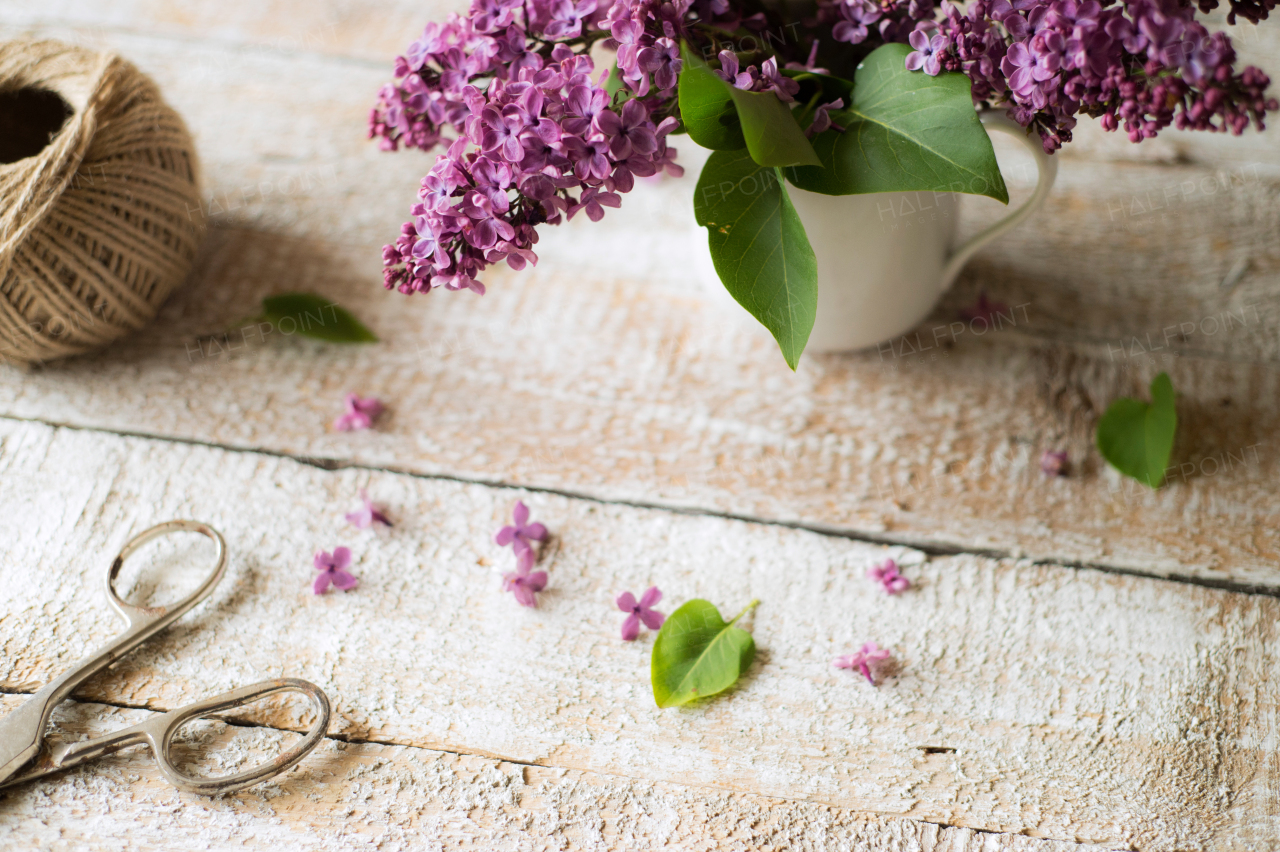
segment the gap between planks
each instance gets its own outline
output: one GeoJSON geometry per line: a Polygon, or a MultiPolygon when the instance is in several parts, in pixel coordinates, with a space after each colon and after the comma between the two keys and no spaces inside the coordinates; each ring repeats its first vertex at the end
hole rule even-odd
{"type": "MultiPolygon", "coordinates": [[[[876,535],[815,524],[719,511],[708,508],[651,501],[607,499],[577,490],[523,484],[495,478],[472,478],[454,474],[428,473],[390,466],[378,466],[337,459],[312,457],[259,447],[242,447],[209,441],[145,432],[94,427],[0,414],[0,421],[33,424],[74,431],[156,441],[288,460],[329,472],[356,470],[385,473],[431,481],[442,481],[547,494],[603,505],[663,511],[695,517],[715,518],[804,531],[826,536],[877,545],[910,547],[931,556],[975,556],[993,559],[1020,559],[1019,555],[1008,549],[969,548],[908,536],[876,535]]],[[[1159,574],[1086,561],[1054,559],[1024,559],[1028,565],[1062,567],[1144,579],[1162,580],[1241,594],[1280,598],[1280,588],[1181,574],[1159,574]]]]}

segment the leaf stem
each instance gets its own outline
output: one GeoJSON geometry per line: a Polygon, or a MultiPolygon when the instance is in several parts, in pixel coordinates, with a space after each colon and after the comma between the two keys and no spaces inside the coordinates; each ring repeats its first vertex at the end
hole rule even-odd
{"type": "Polygon", "coordinates": [[[729,623],[730,627],[734,624],[749,612],[758,606],[762,602],[758,599],[753,599],[749,604],[732,619],[729,623]]]}

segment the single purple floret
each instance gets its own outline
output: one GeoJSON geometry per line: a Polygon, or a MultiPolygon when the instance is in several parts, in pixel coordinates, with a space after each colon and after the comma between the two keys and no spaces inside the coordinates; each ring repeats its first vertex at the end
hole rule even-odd
{"type": "Polygon", "coordinates": [[[923,69],[925,73],[931,76],[936,76],[942,71],[941,54],[949,45],[949,39],[941,34],[936,34],[930,37],[927,29],[916,29],[909,35],[909,44],[915,50],[906,57],[905,63],[908,70],[915,71],[923,69]]]}
{"type": "Polygon", "coordinates": [[[1068,455],[1065,451],[1045,450],[1040,459],[1040,468],[1044,474],[1051,476],[1065,476],[1067,472],[1068,462],[1068,455]]]}
{"type": "Polygon", "coordinates": [[[512,592],[518,603],[524,607],[536,608],[537,604],[536,593],[544,589],[549,578],[546,571],[531,572],[535,558],[532,550],[517,552],[517,570],[503,575],[504,590],[512,592]]]}
{"type": "Polygon", "coordinates": [[[355,393],[347,393],[344,402],[346,411],[334,421],[333,428],[338,431],[348,431],[366,429],[370,428],[375,420],[384,409],[383,404],[375,398],[361,398],[355,393]]]}
{"type": "Polygon", "coordinates": [[[898,566],[894,559],[889,559],[868,569],[867,576],[881,585],[885,592],[892,595],[899,594],[909,588],[911,584],[907,578],[901,575],[898,566]]]}
{"type": "Polygon", "coordinates": [[[339,546],[331,553],[321,550],[314,555],[314,568],[321,572],[316,578],[313,585],[313,592],[317,595],[324,594],[331,585],[346,592],[356,587],[359,580],[346,570],[351,561],[351,553],[347,547],[339,546]]]}
{"type": "Polygon", "coordinates": [[[876,686],[872,673],[872,667],[879,662],[890,658],[891,654],[887,649],[881,649],[875,642],[867,642],[859,651],[836,658],[833,662],[834,667],[852,669],[857,668],[872,686],[876,686]]]}
{"type": "Polygon", "coordinates": [[[391,528],[392,523],[381,507],[373,503],[368,496],[366,489],[362,488],[358,493],[364,506],[357,511],[345,514],[345,519],[350,523],[360,529],[366,529],[376,522],[391,528]]]}
{"type": "Polygon", "coordinates": [[[541,522],[529,523],[530,509],[521,501],[517,501],[513,510],[513,525],[503,527],[495,534],[494,541],[501,546],[511,546],[517,557],[526,552],[533,554],[533,543],[543,541],[548,535],[546,527],[541,522]]]}
{"type": "Polygon", "coordinates": [[[626,641],[634,641],[638,636],[641,621],[651,630],[659,630],[667,617],[664,614],[652,608],[662,599],[662,592],[654,585],[648,589],[638,601],[630,591],[621,593],[615,601],[618,609],[629,614],[621,625],[621,638],[626,641]]]}

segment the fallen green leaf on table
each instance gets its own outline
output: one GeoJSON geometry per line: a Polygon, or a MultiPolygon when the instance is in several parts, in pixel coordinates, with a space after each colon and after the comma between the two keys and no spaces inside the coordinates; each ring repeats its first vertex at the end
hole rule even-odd
{"type": "Polygon", "coordinates": [[[1098,423],[1096,438],[1098,449],[1106,460],[1121,473],[1156,489],[1163,482],[1172,450],[1177,423],[1174,389],[1167,373],[1161,372],[1150,384],[1151,403],[1129,398],[1120,398],[1111,403],[1098,423]]]}
{"type": "Polygon", "coordinates": [[[754,660],[755,644],[751,634],[733,625],[760,602],[755,599],[728,623],[723,620],[717,608],[706,600],[696,599],[684,604],[666,619],[655,641],[651,661],[651,678],[655,700],[659,708],[676,706],[721,692],[733,685],[754,660]]]}
{"type": "Polygon", "coordinates": [[[248,322],[267,322],[273,326],[273,331],[287,335],[296,334],[328,342],[343,343],[361,343],[378,342],[378,337],[349,312],[326,297],[310,293],[288,293],[264,298],[262,314],[248,322]]]}

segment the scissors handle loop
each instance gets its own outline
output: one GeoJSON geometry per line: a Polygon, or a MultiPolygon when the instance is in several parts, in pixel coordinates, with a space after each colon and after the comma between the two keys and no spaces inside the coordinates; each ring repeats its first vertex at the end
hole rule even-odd
{"type": "Polygon", "coordinates": [[[223,577],[227,563],[225,541],[219,533],[207,524],[188,520],[171,520],[144,530],[126,543],[110,565],[105,580],[106,593],[112,606],[128,623],[128,635],[141,628],[145,632],[137,641],[143,641],[179,618],[207,596],[223,577]],[[176,532],[193,532],[203,535],[212,541],[216,549],[212,571],[199,587],[184,599],[170,605],[150,607],[134,605],[122,599],[115,590],[114,584],[126,560],[146,544],[155,539],[176,532]]]}
{"type": "Polygon", "coordinates": [[[317,685],[303,679],[283,678],[260,682],[173,710],[134,726],[116,731],[94,739],[59,746],[48,752],[28,771],[10,783],[17,783],[68,769],[132,746],[146,744],[150,747],[162,773],[175,786],[183,790],[204,795],[218,795],[233,792],[258,783],[292,768],[317,746],[326,734],[332,712],[327,696],[317,685]],[[246,771],[219,777],[198,776],[182,771],[173,760],[172,751],[177,733],[187,722],[245,706],[271,695],[290,691],[302,693],[310,699],[316,719],[304,737],[281,754],[246,771]]]}
{"type": "Polygon", "coordinates": [[[160,769],[172,784],[186,791],[207,795],[217,795],[232,792],[258,783],[290,769],[318,745],[328,731],[331,709],[327,696],[318,686],[304,679],[283,678],[259,682],[170,712],[151,722],[158,734],[150,740],[160,769]],[[311,701],[317,718],[304,737],[287,750],[270,760],[248,770],[222,777],[203,777],[184,773],[173,762],[171,752],[174,738],[181,727],[189,721],[245,706],[267,696],[290,691],[304,693],[311,701]]]}

